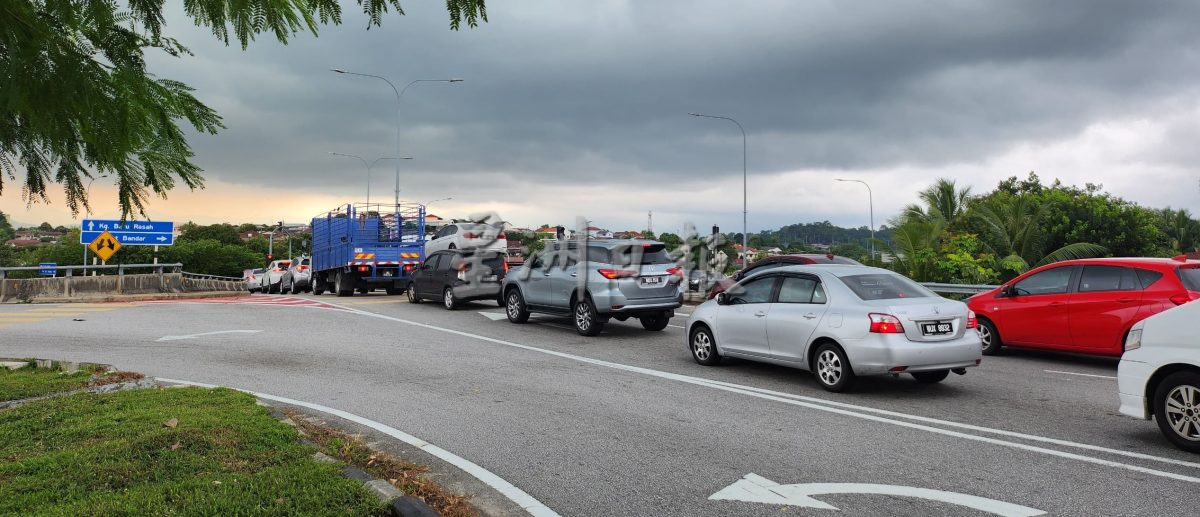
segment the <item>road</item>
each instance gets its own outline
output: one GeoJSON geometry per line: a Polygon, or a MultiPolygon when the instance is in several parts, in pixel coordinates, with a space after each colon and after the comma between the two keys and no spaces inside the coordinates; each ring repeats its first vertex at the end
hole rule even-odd
{"type": "Polygon", "coordinates": [[[227,303],[164,303],[46,306],[0,306],[0,356],[28,356],[109,363],[151,375],[247,389],[330,406],[391,425],[486,467],[563,515],[994,515],[948,502],[905,496],[849,493],[814,496],[842,511],[709,498],[751,473],[783,485],[803,483],[859,483],[923,488],[991,499],[1059,515],[1187,515],[1195,512],[1200,485],[1200,458],[1169,447],[1152,424],[1118,415],[1114,360],[1014,350],[937,385],[920,385],[907,376],[862,379],[853,394],[827,394],[803,371],[733,360],[715,368],[696,365],[685,350],[681,315],[662,333],[645,332],[636,322],[610,323],[598,338],[576,336],[567,319],[535,316],[529,325],[511,325],[494,303],[474,303],[451,313],[435,304],[412,305],[401,298],[373,295],[352,298],[258,295],[227,303]]]}

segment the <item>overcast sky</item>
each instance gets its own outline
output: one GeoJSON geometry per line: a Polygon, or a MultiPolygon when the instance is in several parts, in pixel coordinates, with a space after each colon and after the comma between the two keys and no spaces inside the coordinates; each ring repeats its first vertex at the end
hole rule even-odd
{"type": "MultiPolygon", "coordinates": [[[[569,222],[580,214],[612,230],[645,228],[647,211],[653,211],[655,231],[677,231],[685,220],[738,232],[742,211],[741,133],[728,121],[690,117],[691,111],[734,117],[747,130],[750,231],[827,219],[848,227],[868,224],[867,191],[861,185],[833,182],[834,177],[864,179],[874,188],[875,224],[882,224],[937,177],[949,177],[982,193],[1003,178],[1035,171],[1045,180],[1102,183],[1108,191],[1146,205],[1194,208],[1200,197],[1200,96],[1200,33],[1195,28],[1200,2],[1055,1],[898,1],[516,0],[490,2],[488,24],[450,32],[443,2],[408,0],[405,16],[389,15],[381,27],[368,30],[355,2],[343,1],[344,23],[281,45],[264,36],[247,50],[224,46],[182,14],[181,1],[171,0],[167,29],[197,54],[181,60],[152,55],[151,70],[160,77],[183,80],[224,116],[227,129],[216,136],[194,135],[191,140],[209,187],[152,201],[151,218],[204,222],[301,222],[342,202],[364,200],[368,183],[362,163],[326,154],[331,151],[373,157],[395,155],[395,99],[390,88],[380,80],[331,73],[330,67],[386,76],[400,87],[415,79],[464,78],[462,83],[418,83],[401,99],[401,149],[401,197],[420,202],[452,196],[429,210],[449,218],[492,209],[519,226],[569,222]]],[[[60,196],[28,210],[14,188],[0,197],[0,208],[23,223],[72,222],[60,196]]],[[[391,200],[396,168],[386,160],[372,169],[371,200],[391,200]]],[[[95,216],[115,216],[115,191],[101,178],[93,186],[95,216]]]]}

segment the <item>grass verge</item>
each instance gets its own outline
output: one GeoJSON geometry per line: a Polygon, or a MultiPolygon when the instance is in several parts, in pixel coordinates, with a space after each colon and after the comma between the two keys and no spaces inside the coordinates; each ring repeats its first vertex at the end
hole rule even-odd
{"type": "Polygon", "coordinates": [[[53,368],[36,368],[34,361],[28,361],[28,366],[14,370],[0,367],[0,402],[43,396],[55,393],[67,392],[111,383],[131,381],[141,379],[143,375],[130,372],[110,372],[97,365],[82,365],[78,371],[66,373],[60,363],[55,363],[53,368]]]}
{"type": "Polygon", "coordinates": [[[336,465],[322,464],[311,458],[314,448],[300,444],[295,429],[272,418],[250,395],[225,389],[172,388],[131,390],[106,394],[81,394],[33,402],[17,408],[0,411],[0,514],[42,515],[387,515],[384,507],[360,482],[344,478],[336,465]]]}
{"type": "Polygon", "coordinates": [[[385,479],[404,493],[421,499],[439,514],[445,517],[474,517],[479,514],[471,504],[469,497],[450,493],[427,477],[428,467],[409,462],[372,449],[360,438],[316,423],[296,412],[286,411],[288,415],[324,453],[357,467],[380,479],[385,479]]]}

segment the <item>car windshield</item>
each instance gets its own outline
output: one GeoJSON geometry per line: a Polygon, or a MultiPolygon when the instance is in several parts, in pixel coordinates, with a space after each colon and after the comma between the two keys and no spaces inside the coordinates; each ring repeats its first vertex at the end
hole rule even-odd
{"type": "Polygon", "coordinates": [[[933,292],[905,277],[896,274],[879,273],[875,274],[865,274],[840,277],[841,281],[848,287],[861,299],[866,301],[891,299],[937,297],[933,292]]]}
{"type": "Polygon", "coordinates": [[[1180,278],[1187,289],[1191,291],[1200,291],[1200,268],[1194,267],[1181,267],[1177,269],[1180,278]]]}

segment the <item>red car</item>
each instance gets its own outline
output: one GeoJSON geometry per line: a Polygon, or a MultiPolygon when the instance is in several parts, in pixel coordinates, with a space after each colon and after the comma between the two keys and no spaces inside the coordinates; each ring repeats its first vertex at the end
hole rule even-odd
{"type": "Polygon", "coordinates": [[[775,267],[799,264],[840,264],[863,265],[858,261],[844,257],[830,254],[791,254],[768,257],[753,263],[747,268],[719,281],[710,291],[707,298],[712,300],[718,294],[747,276],[760,271],[775,267]]]}
{"type": "Polygon", "coordinates": [[[1182,257],[1171,258],[1119,258],[1074,260],[1059,262],[1034,269],[993,290],[973,296],[968,301],[969,308],[977,314],[980,335],[985,355],[994,354],[1007,345],[1113,356],[1121,356],[1126,335],[1133,324],[1156,313],[1200,298],[1200,262],[1182,257]]]}

